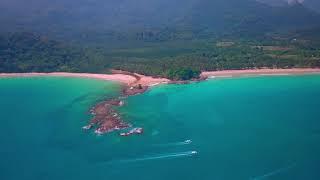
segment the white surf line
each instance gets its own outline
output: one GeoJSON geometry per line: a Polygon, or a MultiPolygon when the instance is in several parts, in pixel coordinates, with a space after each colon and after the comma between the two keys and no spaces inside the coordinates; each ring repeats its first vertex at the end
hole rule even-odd
{"type": "Polygon", "coordinates": [[[272,74],[258,74],[261,76],[288,76],[293,74],[285,73],[274,73],[272,74]]]}
{"type": "Polygon", "coordinates": [[[208,79],[223,78],[231,78],[234,76],[232,75],[211,75],[213,76],[208,76],[208,79]]]}
{"type": "Polygon", "coordinates": [[[292,164],[292,165],[282,168],[274,170],[274,171],[268,173],[257,177],[251,178],[249,179],[252,180],[261,180],[266,179],[272,176],[274,176],[281,173],[285,171],[287,171],[292,168],[296,166],[296,164],[292,164]]]}
{"type": "Polygon", "coordinates": [[[153,146],[159,146],[163,147],[170,146],[178,146],[187,145],[192,143],[192,140],[189,139],[181,142],[168,143],[162,144],[156,144],[153,146]]]}
{"type": "Polygon", "coordinates": [[[129,163],[143,161],[154,160],[170,158],[177,158],[182,157],[193,156],[197,154],[197,151],[185,151],[187,152],[173,153],[172,153],[160,155],[147,156],[147,157],[132,159],[118,161],[121,163],[129,163]]]}

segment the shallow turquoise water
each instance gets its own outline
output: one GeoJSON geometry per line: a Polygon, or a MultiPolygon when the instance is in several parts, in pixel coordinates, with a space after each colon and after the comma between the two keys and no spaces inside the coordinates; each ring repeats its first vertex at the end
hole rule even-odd
{"type": "Polygon", "coordinates": [[[224,179],[228,180],[255,179],[319,179],[320,147],[320,121],[319,117],[320,97],[320,75],[315,75],[301,76],[260,77],[225,79],[216,79],[200,83],[185,85],[167,85],[156,87],[144,94],[131,97],[126,101],[126,105],[119,109],[126,120],[145,129],[145,135],[120,138],[115,133],[97,137],[91,132],[85,133],[80,129],[90,119],[86,112],[90,106],[103,97],[116,96],[119,85],[95,80],[62,78],[30,78],[0,79],[0,111],[1,115],[0,140],[0,179],[122,179],[160,180],[193,179],[224,179]],[[191,144],[180,143],[188,139],[192,140],[191,144]],[[196,155],[190,157],[190,151],[198,151],[196,155]]]}

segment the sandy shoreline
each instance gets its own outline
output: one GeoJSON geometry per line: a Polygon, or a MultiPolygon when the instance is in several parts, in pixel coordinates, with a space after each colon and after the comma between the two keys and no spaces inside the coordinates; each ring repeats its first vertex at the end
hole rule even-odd
{"type": "Polygon", "coordinates": [[[201,77],[205,78],[218,77],[230,77],[247,76],[262,75],[260,76],[277,75],[284,75],[297,74],[295,75],[304,74],[308,74],[319,73],[320,75],[320,68],[294,68],[292,69],[258,69],[238,70],[233,70],[213,71],[205,71],[201,73],[201,77]]]}
{"type": "Polygon", "coordinates": [[[143,86],[151,86],[155,85],[169,82],[169,80],[164,78],[155,78],[138,74],[133,74],[136,76],[125,74],[101,74],[81,73],[74,73],[58,72],[55,72],[51,73],[0,73],[0,78],[3,77],[33,77],[42,76],[63,77],[72,77],[87,78],[98,79],[102,80],[118,82],[129,86],[133,86],[139,84],[143,86]]]}
{"type": "MultiPolygon", "coordinates": [[[[149,86],[147,87],[154,86],[160,84],[165,84],[170,82],[170,80],[165,78],[156,78],[142,75],[134,73],[129,74],[129,73],[100,74],[84,73],[78,73],[56,72],[51,73],[0,73],[0,77],[32,77],[41,76],[64,77],[71,77],[88,78],[104,80],[118,82],[130,86],[135,86],[139,84],[143,86],[149,86]]],[[[320,68],[294,68],[292,69],[259,69],[237,70],[233,70],[211,71],[206,71],[202,72],[200,76],[203,78],[218,77],[232,77],[254,75],[277,75],[300,74],[305,74],[320,73],[320,68]]]]}

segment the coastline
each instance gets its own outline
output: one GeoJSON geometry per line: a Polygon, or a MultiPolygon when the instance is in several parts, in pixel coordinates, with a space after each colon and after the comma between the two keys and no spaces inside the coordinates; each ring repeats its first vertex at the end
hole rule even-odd
{"type": "MultiPolygon", "coordinates": [[[[104,80],[117,82],[124,85],[129,86],[135,86],[139,85],[149,87],[155,86],[161,84],[173,83],[175,82],[165,78],[156,78],[135,73],[132,73],[124,71],[112,71],[112,74],[102,74],[80,73],[57,72],[47,73],[0,73],[0,78],[9,77],[34,77],[41,76],[64,77],[71,77],[88,78],[104,80]]],[[[230,77],[249,76],[253,76],[258,75],[262,76],[267,75],[287,75],[294,74],[292,75],[307,74],[320,73],[320,68],[302,68],[280,69],[269,69],[254,69],[232,70],[210,71],[203,71],[200,75],[200,79],[203,79],[215,77],[230,77]]]]}
{"type": "Polygon", "coordinates": [[[121,73],[105,74],[80,73],[57,72],[47,73],[37,73],[31,72],[33,73],[0,73],[0,78],[9,77],[39,77],[43,76],[56,77],[72,77],[85,78],[89,78],[103,80],[117,82],[128,86],[133,85],[140,84],[143,86],[152,86],[155,84],[159,84],[169,82],[169,80],[164,78],[155,78],[138,74],[134,74],[137,76],[135,76],[128,74],[121,73]]]}
{"type": "MultiPolygon", "coordinates": [[[[0,73],[0,78],[9,77],[34,77],[41,76],[64,77],[68,77],[89,78],[103,80],[117,82],[124,85],[129,86],[135,86],[139,85],[149,87],[155,86],[161,84],[173,83],[176,82],[165,78],[156,78],[135,73],[132,73],[124,71],[120,71],[112,71],[112,74],[105,74],[83,73],[73,73],[63,72],[41,73],[0,73]]],[[[200,75],[200,79],[203,80],[207,78],[214,77],[235,77],[242,76],[259,75],[263,76],[264,75],[285,75],[294,74],[294,75],[320,73],[320,68],[302,68],[280,69],[269,69],[255,69],[233,70],[209,71],[203,71],[200,75]]]]}
{"type": "Polygon", "coordinates": [[[275,75],[273,76],[282,75],[298,75],[319,73],[320,75],[320,68],[301,68],[281,69],[269,69],[265,68],[267,69],[254,69],[236,70],[232,70],[212,71],[203,71],[200,76],[202,78],[206,78],[225,77],[230,77],[249,76],[270,76],[275,75]]]}

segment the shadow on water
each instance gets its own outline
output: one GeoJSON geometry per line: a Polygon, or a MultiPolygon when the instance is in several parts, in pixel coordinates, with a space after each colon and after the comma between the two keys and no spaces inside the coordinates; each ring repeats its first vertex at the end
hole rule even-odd
{"type": "Polygon", "coordinates": [[[100,101],[101,101],[107,97],[101,96],[101,94],[96,94],[88,93],[77,97],[72,100],[67,104],[59,109],[60,110],[68,110],[74,106],[75,105],[91,103],[93,102],[96,103],[100,101]]]}
{"type": "Polygon", "coordinates": [[[68,150],[78,146],[82,142],[77,142],[72,139],[76,139],[78,135],[78,132],[82,133],[81,132],[82,123],[87,123],[87,118],[91,117],[88,112],[89,112],[90,106],[103,99],[104,97],[101,98],[101,94],[93,93],[86,93],[88,94],[81,95],[72,99],[66,103],[49,112],[44,115],[42,119],[47,119],[47,121],[42,121],[45,123],[44,127],[51,127],[46,129],[47,138],[46,142],[48,146],[60,147],[58,148],[68,150]],[[73,128],[77,128],[79,130],[76,132],[72,131],[73,128]],[[84,109],[83,107],[89,107],[84,109]]]}

